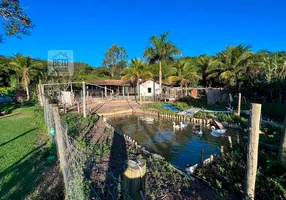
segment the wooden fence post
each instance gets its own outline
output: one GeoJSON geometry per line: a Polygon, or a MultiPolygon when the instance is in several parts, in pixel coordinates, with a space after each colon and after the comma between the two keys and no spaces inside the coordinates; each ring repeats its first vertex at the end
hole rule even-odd
{"type": "Polygon", "coordinates": [[[260,128],[261,108],[261,104],[253,104],[255,103],[251,104],[251,125],[249,133],[248,149],[247,154],[247,162],[245,178],[245,189],[244,193],[245,195],[245,199],[248,200],[254,199],[255,191],[255,185],[257,169],[258,155],[258,150],[259,134],[260,128]]]}
{"type": "Polygon", "coordinates": [[[64,131],[62,126],[60,116],[58,107],[54,104],[53,106],[52,104],[52,109],[55,126],[56,131],[55,135],[57,147],[58,154],[60,159],[60,165],[63,176],[65,188],[67,192],[67,169],[66,152],[67,154],[66,148],[66,144],[65,139],[63,135],[64,134],[63,131],[64,131]]]}
{"type": "Polygon", "coordinates": [[[145,193],[146,165],[146,161],[142,159],[138,159],[140,160],[129,160],[127,166],[126,170],[124,171],[123,182],[123,186],[124,190],[123,197],[124,200],[135,199],[141,199],[141,193],[144,197],[145,193]]]}
{"type": "Polygon", "coordinates": [[[201,162],[200,163],[202,167],[204,164],[204,150],[202,148],[201,153],[201,162]]]}
{"type": "Polygon", "coordinates": [[[231,136],[228,136],[228,139],[231,150],[232,148],[232,140],[231,136]]]}
{"type": "Polygon", "coordinates": [[[224,154],[224,146],[221,146],[220,149],[221,156],[225,155],[224,154]]]}
{"type": "Polygon", "coordinates": [[[241,108],[241,93],[239,93],[238,100],[238,110],[237,115],[240,116],[241,108]]]}
{"type": "Polygon", "coordinates": [[[286,165],[286,117],[285,115],[284,125],[284,129],[281,136],[280,146],[279,151],[278,158],[282,163],[285,167],[286,165]]]}
{"type": "Polygon", "coordinates": [[[87,114],[86,116],[86,92],[85,83],[83,80],[82,84],[83,90],[83,97],[82,95],[83,101],[83,115],[86,119],[87,114]]]}

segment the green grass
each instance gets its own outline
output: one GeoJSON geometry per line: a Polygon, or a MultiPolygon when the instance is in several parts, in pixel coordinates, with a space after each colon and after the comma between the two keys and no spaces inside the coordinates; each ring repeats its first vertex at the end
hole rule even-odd
{"type": "Polygon", "coordinates": [[[149,103],[151,104],[146,104],[142,106],[143,111],[144,110],[157,111],[161,113],[170,114],[175,114],[176,112],[170,110],[163,107],[162,108],[162,104],[165,104],[163,103],[149,103]]]}
{"type": "MultiPolygon", "coordinates": [[[[34,109],[35,111],[35,106],[28,105],[21,108],[15,108],[11,114],[0,117],[0,195],[0,199],[23,199],[30,193],[31,193],[36,185],[41,179],[41,175],[48,164],[45,158],[46,146],[46,142],[48,138],[47,134],[41,133],[43,129],[43,123],[38,123],[40,120],[39,116],[35,116],[34,109]]],[[[6,105],[14,108],[13,104],[12,106],[6,105]]]]}

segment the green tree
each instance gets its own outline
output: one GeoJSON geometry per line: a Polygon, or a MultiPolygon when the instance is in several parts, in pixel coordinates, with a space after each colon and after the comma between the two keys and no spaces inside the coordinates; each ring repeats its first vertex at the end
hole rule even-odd
{"type": "Polygon", "coordinates": [[[219,65],[219,61],[215,58],[216,57],[203,55],[194,60],[196,66],[199,68],[202,79],[202,84],[206,87],[210,86],[211,88],[212,83],[214,80],[212,77],[212,76],[216,77],[217,75],[216,73],[212,73],[212,75],[211,75],[207,73],[207,69],[213,68],[218,66],[219,65]]]}
{"type": "Polygon", "coordinates": [[[30,81],[32,77],[37,75],[39,69],[42,65],[43,64],[38,61],[36,61],[30,57],[26,57],[21,54],[17,54],[12,60],[9,64],[16,73],[21,80],[22,85],[25,90],[26,90],[27,96],[27,100],[31,99],[30,98],[29,87],[30,81]]]}
{"type": "Polygon", "coordinates": [[[193,63],[191,59],[184,58],[182,59],[177,60],[173,66],[173,70],[170,70],[175,72],[173,76],[171,76],[168,78],[168,82],[172,85],[176,85],[178,84],[182,87],[187,87],[191,84],[193,86],[197,86],[199,79],[201,79],[201,77],[197,74],[198,70],[197,66],[193,63]]]}
{"type": "Polygon", "coordinates": [[[115,44],[105,53],[105,57],[102,65],[109,68],[111,77],[113,77],[120,74],[121,70],[127,65],[124,65],[125,61],[125,60],[128,56],[128,55],[125,48],[123,47],[121,47],[116,44],[115,44]]]}
{"type": "Polygon", "coordinates": [[[224,84],[228,84],[231,86],[233,86],[237,84],[241,84],[240,80],[241,81],[244,77],[245,73],[249,67],[253,66],[253,60],[252,60],[254,53],[250,50],[250,46],[247,46],[239,45],[237,46],[229,46],[223,51],[217,55],[218,60],[219,64],[210,65],[207,69],[206,72],[209,74],[207,78],[219,78],[224,84]]]}
{"type": "Polygon", "coordinates": [[[143,53],[143,57],[147,58],[150,64],[152,64],[156,62],[159,62],[159,82],[160,88],[162,85],[162,61],[165,60],[174,60],[175,56],[180,56],[181,52],[178,47],[177,47],[168,40],[169,32],[167,32],[162,34],[158,37],[159,36],[152,36],[150,39],[150,43],[151,47],[146,48],[144,52],[143,53]]]}
{"type": "Polygon", "coordinates": [[[21,34],[25,35],[29,35],[31,33],[30,31],[34,26],[31,19],[25,14],[23,9],[20,5],[19,0],[2,0],[2,3],[0,3],[0,15],[3,19],[4,33],[5,34],[0,34],[0,42],[3,42],[4,38],[4,36],[5,35],[9,37],[11,36],[15,36],[20,39],[21,39],[21,34]]]}
{"type": "Polygon", "coordinates": [[[283,85],[285,84],[286,76],[286,54],[276,53],[265,53],[262,57],[261,68],[261,72],[263,79],[263,81],[267,83],[271,101],[273,102],[274,100],[273,93],[273,89],[274,89],[279,93],[275,96],[277,96],[280,103],[282,102],[282,92],[284,89],[283,85]]]}
{"type": "Polygon", "coordinates": [[[131,61],[130,66],[123,69],[123,75],[121,79],[130,81],[132,84],[137,86],[137,88],[139,87],[139,83],[140,79],[144,80],[149,79],[153,77],[153,74],[149,71],[146,70],[146,64],[141,60],[136,58],[132,60],[131,61]]]}

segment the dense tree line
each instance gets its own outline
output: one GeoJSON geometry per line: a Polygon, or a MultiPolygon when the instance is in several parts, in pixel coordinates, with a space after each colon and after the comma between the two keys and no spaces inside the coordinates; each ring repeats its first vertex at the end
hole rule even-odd
{"type": "Polygon", "coordinates": [[[265,97],[267,102],[284,102],[286,98],[286,52],[273,52],[263,51],[256,53],[252,51],[250,46],[245,45],[229,46],[224,50],[214,55],[202,55],[197,57],[181,56],[181,50],[168,40],[169,33],[165,33],[159,36],[152,36],[150,39],[150,47],[146,48],[142,55],[142,59],[135,58],[127,62],[128,55],[126,49],[116,44],[106,51],[105,57],[100,67],[94,67],[82,62],[74,62],[74,74],[70,77],[49,77],[47,73],[47,61],[42,60],[38,60],[18,54],[12,57],[0,56],[0,87],[23,88],[29,95],[29,87],[41,82],[47,82],[80,81],[84,80],[89,82],[98,80],[109,79],[123,79],[131,81],[136,85],[140,79],[154,79],[160,83],[168,84],[172,86],[185,87],[194,87],[198,86],[207,87],[225,87],[237,89],[244,89],[265,97]]]}

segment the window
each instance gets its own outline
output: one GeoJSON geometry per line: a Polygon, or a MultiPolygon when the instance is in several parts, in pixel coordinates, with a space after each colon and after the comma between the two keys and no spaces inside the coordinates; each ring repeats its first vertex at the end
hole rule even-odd
{"type": "Polygon", "coordinates": [[[151,93],[152,89],[151,91],[151,88],[148,88],[148,93],[151,93]]]}

